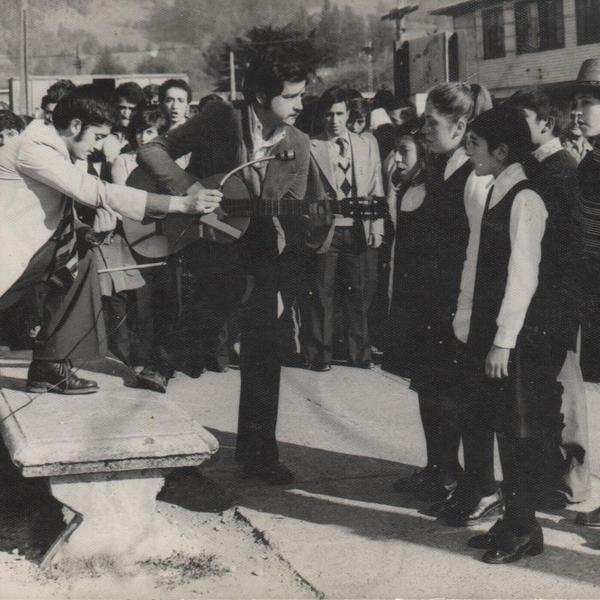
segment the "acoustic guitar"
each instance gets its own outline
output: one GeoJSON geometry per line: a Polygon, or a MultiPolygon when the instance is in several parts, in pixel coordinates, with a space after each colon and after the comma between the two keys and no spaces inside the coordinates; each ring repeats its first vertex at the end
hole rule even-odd
{"type": "MultiPolygon", "coordinates": [[[[126,239],[135,252],[147,258],[161,258],[178,252],[186,246],[200,239],[206,239],[221,243],[232,243],[245,233],[251,217],[269,217],[280,216],[304,218],[312,214],[326,215],[336,214],[365,220],[382,218],[386,211],[385,199],[381,198],[349,198],[338,200],[328,198],[315,200],[300,200],[291,198],[275,199],[255,199],[239,171],[225,175],[217,174],[198,181],[207,189],[220,189],[224,194],[219,208],[210,214],[196,216],[171,214],[162,219],[145,218],[141,223],[124,217],[122,224],[126,239]]],[[[137,167],[129,176],[126,185],[149,192],[159,192],[155,179],[144,169],[137,167]]]]}

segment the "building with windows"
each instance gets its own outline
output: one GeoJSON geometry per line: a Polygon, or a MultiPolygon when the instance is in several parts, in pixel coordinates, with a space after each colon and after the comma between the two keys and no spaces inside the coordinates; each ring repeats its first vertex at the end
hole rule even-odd
{"type": "Polygon", "coordinates": [[[459,35],[461,71],[469,81],[481,83],[487,87],[498,97],[504,97],[525,86],[570,80],[576,78],[581,63],[587,58],[600,58],[600,0],[470,0],[448,3],[443,7],[430,11],[434,15],[452,16],[454,29],[459,35]]]}

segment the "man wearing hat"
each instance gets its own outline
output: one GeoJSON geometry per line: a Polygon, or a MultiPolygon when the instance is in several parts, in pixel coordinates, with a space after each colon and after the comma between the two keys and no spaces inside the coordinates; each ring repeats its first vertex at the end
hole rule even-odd
{"type": "MultiPolygon", "coordinates": [[[[558,90],[568,91],[576,100],[579,126],[583,135],[592,143],[592,150],[583,158],[578,167],[578,174],[582,198],[581,247],[582,256],[580,277],[583,306],[583,317],[596,313],[600,307],[600,144],[594,140],[600,135],[600,58],[593,58],[583,62],[576,80],[556,85],[558,90]]],[[[600,527],[600,507],[588,513],[577,513],[576,523],[593,527],[600,527]]]]}

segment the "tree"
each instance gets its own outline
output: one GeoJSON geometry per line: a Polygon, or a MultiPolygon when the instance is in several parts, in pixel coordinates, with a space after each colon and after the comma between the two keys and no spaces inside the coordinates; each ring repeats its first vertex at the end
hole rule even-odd
{"type": "Polygon", "coordinates": [[[236,85],[239,90],[241,85],[243,74],[254,56],[263,52],[271,45],[287,44],[290,51],[296,53],[299,60],[306,64],[310,72],[315,72],[319,64],[319,57],[311,38],[287,25],[282,27],[253,27],[243,36],[222,44],[211,46],[205,54],[205,60],[209,74],[213,77],[219,90],[228,90],[230,85],[229,62],[229,54],[232,49],[235,53],[235,69],[236,85]]]}
{"type": "Polygon", "coordinates": [[[118,58],[114,57],[109,47],[105,47],[91,71],[92,74],[118,74],[127,72],[125,67],[118,58]]]}
{"type": "Polygon", "coordinates": [[[176,71],[176,68],[172,61],[168,60],[166,57],[156,56],[158,57],[150,56],[146,56],[136,65],[136,72],[141,73],[171,73],[176,71]]]}
{"type": "Polygon", "coordinates": [[[315,34],[315,43],[316,49],[324,65],[328,66],[332,66],[338,63],[340,58],[341,38],[341,13],[336,4],[332,5],[331,0],[325,0],[321,13],[319,22],[315,34]]]}
{"type": "Polygon", "coordinates": [[[340,38],[340,57],[341,59],[358,57],[361,51],[365,46],[367,41],[367,29],[363,17],[355,13],[350,6],[346,6],[341,15],[340,38]]]}

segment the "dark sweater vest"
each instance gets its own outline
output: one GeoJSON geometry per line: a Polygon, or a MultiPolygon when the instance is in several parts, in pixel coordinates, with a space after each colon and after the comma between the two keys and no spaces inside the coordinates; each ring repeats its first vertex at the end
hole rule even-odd
{"type": "Polygon", "coordinates": [[[441,318],[450,318],[455,311],[460,289],[460,282],[469,236],[469,226],[464,203],[464,193],[466,182],[474,166],[468,160],[446,180],[443,180],[443,174],[436,170],[427,183],[427,194],[426,201],[431,221],[431,228],[429,244],[436,264],[433,286],[441,310],[445,313],[441,318]]]}
{"type": "MultiPolygon", "coordinates": [[[[504,298],[508,275],[508,267],[512,251],[510,236],[510,220],[513,203],[519,192],[530,187],[529,181],[525,180],[514,185],[501,200],[493,208],[488,208],[489,199],[482,219],[480,240],[468,344],[470,351],[478,358],[485,359],[493,344],[497,331],[496,321],[504,298]]],[[[550,266],[545,264],[547,260],[542,251],[542,260],[540,265],[538,286],[526,315],[524,327],[540,328],[544,326],[543,320],[546,312],[543,308],[547,303],[548,285],[544,278],[551,272],[550,266]]],[[[542,329],[537,332],[543,337],[545,331],[542,329]]]]}

